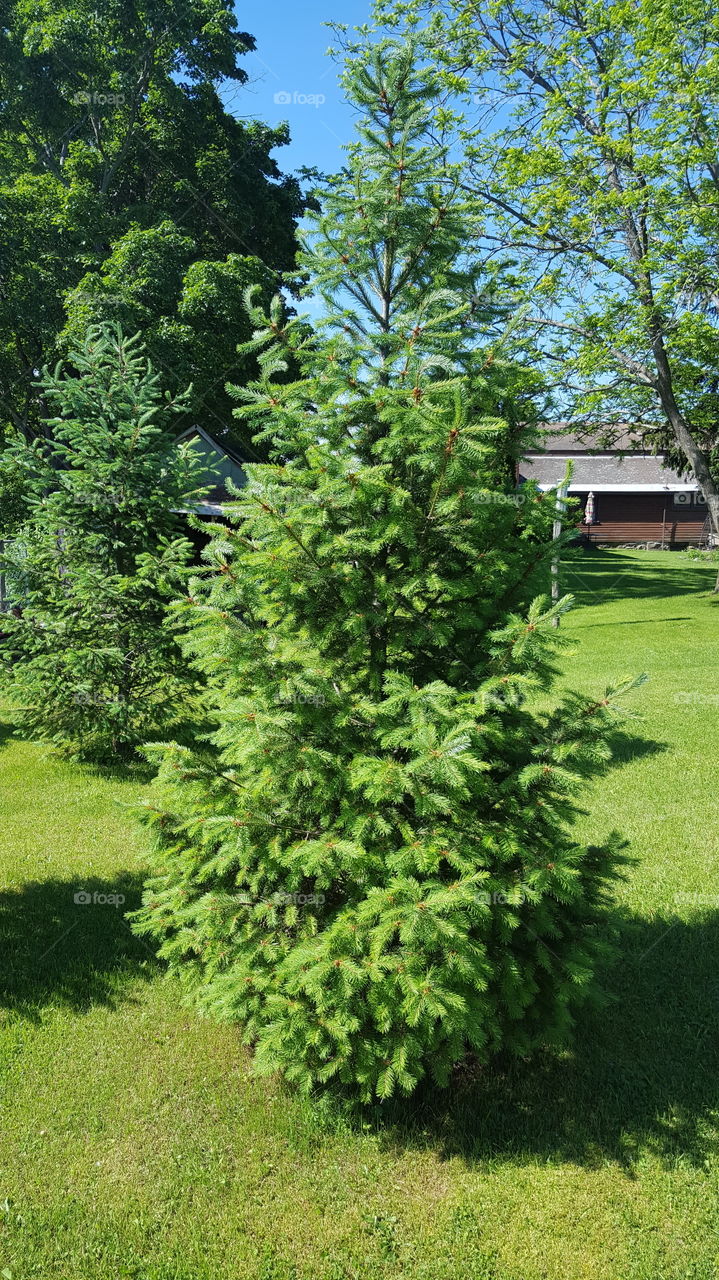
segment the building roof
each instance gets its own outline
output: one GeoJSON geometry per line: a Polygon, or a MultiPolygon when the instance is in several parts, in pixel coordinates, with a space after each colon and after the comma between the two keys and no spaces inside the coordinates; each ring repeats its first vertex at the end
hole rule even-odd
{"type": "Polygon", "coordinates": [[[192,508],[197,514],[208,515],[222,514],[223,504],[234,500],[227,487],[227,481],[231,480],[234,485],[240,488],[246,483],[246,475],[244,469],[245,461],[238,452],[228,445],[219,441],[212,436],[201,426],[193,426],[182,432],[177,438],[176,444],[194,441],[199,455],[206,461],[207,467],[205,481],[208,487],[208,491],[204,499],[192,508]]]}
{"type": "Polygon", "coordinates": [[[227,457],[238,466],[242,467],[249,461],[238,450],[229,444],[219,440],[203,427],[199,425],[194,425],[184,430],[176,439],[176,445],[188,441],[194,438],[203,440],[210,448],[219,454],[227,457]]]}
{"type": "Polygon", "coordinates": [[[681,475],[664,464],[663,455],[644,451],[641,442],[627,431],[619,432],[611,449],[601,443],[602,437],[600,433],[557,434],[555,423],[543,433],[542,447],[530,450],[519,466],[519,481],[534,480],[541,489],[555,488],[562,482],[568,461],[572,462],[573,470],[569,493],[604,492],[697,492],[699,487],[691,474],[681,475]]]}
{"type": "Polygon", "coordinates": [[[570,429],[568,424],[565,431],[560,430],[565,424],[559,422],[542,424],[539,431],[540,442],[536,448],[529,450],[530,455],[536,453],[559,453],[563,455],[585,453],[647,453],[643,441],[643,434],[623,424],[608,426],[605,432],[570,429]]]}

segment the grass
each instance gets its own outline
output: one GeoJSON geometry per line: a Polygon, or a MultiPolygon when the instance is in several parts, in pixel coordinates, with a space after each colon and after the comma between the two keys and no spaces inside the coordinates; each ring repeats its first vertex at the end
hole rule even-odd
{"type": "Polygon", "coordinates": [[[631,697],[642,718],[636,740],[619,743],[624,764],[588,794],[584,834],[598,840],[614,825],[628,835],[635,863],[618,893],[613,921],[622,957],[603,978],[614,999],[607,1011],[582,1018],[573,1052],[489,1072],[443,1096],[424,1094],[408,1103],[352,1115],[324,1103],[300,1101],[277,1082],[253,1082],[236,1030],[202,1021],[179,1005],[178,992],[111,904],[75,904],[78,890],[125,896],[124,910],[137,903],[147,849],[131,806],[141,783],[63,764],[36,745],[8,738],[0,752],[1,940],[4,957],[2,1010],[3,1122],[0,1137],[0,1276],[16,1280],[417,1280],[705,1280],[719,1276],[717,1053],[719,1045],[719,800],[716,783],[716,725],[719,714],[719,604],[709,595],[713,572],[674,553],[598,551],[580,556],[564,574],[580,605],[564,624],[577,645],[564,662],[571,685],[594,692],[613,676],[648,669],[652,679],[631,697]]]}

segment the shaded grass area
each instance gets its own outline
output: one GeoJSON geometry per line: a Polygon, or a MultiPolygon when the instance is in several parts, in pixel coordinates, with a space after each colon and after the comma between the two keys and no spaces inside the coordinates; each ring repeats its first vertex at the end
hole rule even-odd
{"type": "Polygon", "coordinates": [[[111,879],[86,874],[80,883],[77,877],[72,880],[54,879],[28,883],[0,894],[0,949],[6,958],[0,978],[0,1007],[17,1011],[38,1023],[44,1006],[51,1005],[83,1013],[99,1002],[114,1006],[115,998],[135,976],[150,978],[159,966],[146,947],[129,930],[123,914],[139,905],[143,879],[139,871],[127,871],[111,879]]]}
{"type": "MultiPolygon", "coordinates": [[[[651,552],[590,547],[569,551],[564,569],[564,583],[577,597],[578,603],[593,604],[600,598],[603,604],[620,601],[675,598],[681,607],[683,595],[695,595],[701,584],[710,591],[716,576],[716,565],[693,561],[681,552],[651,552]]],[[[614,625],[623,625],[640,620],[622,616],[613,620],[614,625]]],[[[661,610],[661,622],[679,620],[661,610]]],[[[678,606],[676,614],[680,616],[685,612],[678,606]]]]}
{"type": "Polygon", "coordinates": [[[406,1103],[355,1112],[330,1096],[301,1101],[276,1082],[253,1082],[236,1028],[214,1026],[181,1007],[176,983],[165,980],[152,955],[130,933],[121,913],[136,902],[147,848],[131,806],[141,784],[64,764],[34,745],[8,739],[0,750],[2,1010],[3,1124],[0,1136],[0,1275],[71,1280],[352,1280],[456,1280],[708,1280],[719,1275],[719,1114],[719,809],[715,765],[719,710],[719,614],[711,596],[712,570],[672,553],[590,551],[565,566],[564,576],[580,607],[562,624],[578,645],[564,660],[568,684],[592,692],[622,674],[648,669],[652,679],[632,697],[643,719],[616,740],[622,766],[588,793],[581,833],[594,841],[616,826],[630,838],[633,860],[609,924],[618,945],[617,959],[602,977],[610,1002],[581,1016],[572,1052],[488,1068],[439,1095],[425,1090],[406,1103]],[[122,906],[73,900],[80,891],[126,897],[122,906]]]}
{"type": "Polygon", "coordinates": [[[611,997],[605,1010],[582,1017],[574,1050],[564,1055],[546,1055],[529,1064],[511,1063],[481,1072],[479,1080],[458,1088],[447,1104],[432,1097],[396,1109],[395,1140],[409,1140],[413,1129],[422,1124],[422,1145],[439,1143],[445,1155],[460,1154],[473,1161],[539,1158],[544,1161],[567,1161],[595,1168],[603,1161],[617,1162],[630,1177],[642,1153],[653,1152],[668,1169],[678,1160],[702,1168],[719,1153],[717,1066],[719,1043],[719,977],[716,964],[719,944],[719,921],[715,914],[689,923],[668,915],[645,921],[617,914],[612,923],[621,956],[614,970],[603,976],[611,997]]]}

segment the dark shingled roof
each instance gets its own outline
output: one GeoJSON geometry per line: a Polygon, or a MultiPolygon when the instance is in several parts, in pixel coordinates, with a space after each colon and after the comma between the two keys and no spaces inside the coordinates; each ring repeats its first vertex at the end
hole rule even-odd
{"type": "Polygon", "coordinates": [[[556,435],[556,428],[544,434],[545,449],[531,449],[519,468],[519,481],[531,479],[544,487],[554,487],[563,478],[568,458],[573,462],[573,474],[569,491],[601,490],[608,487],[667,489],[698,489],[691,475],[680,476],[677,472],[663,465],[663,455],[643,452],[641,443],[627,434],[619,437],[611,450],[597,445],[598,435],[556,435]]]}
{"type": "Polygon", "coordinates": [[[567,454],[590,453],[645,453],[645,447],[641,439],[624,431],[611,434],[611,444],[606,443],[606,439],[599,434],[575,435],[561,435],[549,430],[540,432],[540,444],[529,452],[560,453],[567,454]]]}

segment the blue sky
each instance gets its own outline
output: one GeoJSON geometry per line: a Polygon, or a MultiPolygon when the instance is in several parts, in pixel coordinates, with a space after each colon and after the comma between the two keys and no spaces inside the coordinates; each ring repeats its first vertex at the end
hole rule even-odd
{"type": "Polygon", "coordinates": [[[257,51],[241,60],[250,82],[244,86],[231,86],[223,96],[229,109],[238,117],[249,116],[274,125],[285,119],[289,122],[292,144],[275,152],[280,168],[287,172],[307,164],[332,173],[343,163],[342,145],[351,139],[353,125],[352,111],[342,100],[337,83],[337,64],[325,55],[333,34],[322,23],[332,19],[354,26],[369,20],[371,0],[268,0],[246,4],[241,0],[236,6],[239,28],[251,33],[257,40],[257,51]]]}

